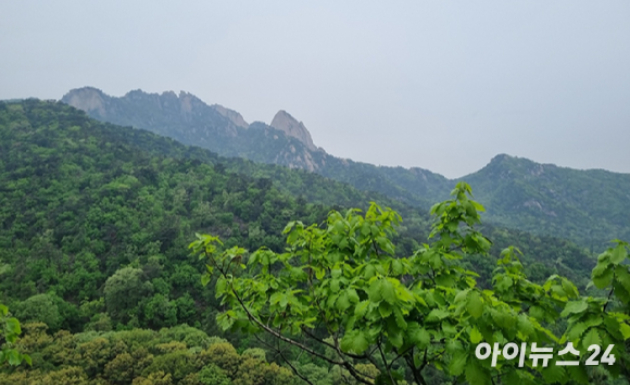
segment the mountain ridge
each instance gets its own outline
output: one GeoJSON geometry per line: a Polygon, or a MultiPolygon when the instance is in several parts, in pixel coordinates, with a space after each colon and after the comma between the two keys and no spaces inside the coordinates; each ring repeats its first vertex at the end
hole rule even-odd
{"type": "Polygon", "coordinates": [[[336,157],[315,146],[305,125],[283,110],[275,126],[261,122],[254,122],[244,129],[244,119],[239,125],[191,94],[181,93],[179,99],[173,91],[161,94],[147,94],[136,89],[119,98],[111,97],[94,88],[73,89],[64,96],[61,101],[85,110],[91,117],[111,123],[145,129],[174,139],[186,144],[201,146],[224,156],[245,158],[257,162],[273,164],[314,172],[331,179],[347,183],[361,190],[378,192],[416,207],[429,207],[434,202],[444,200],[458,181],[465,180],[473,186],[476,198],[489,209],[486,218],[500,225],[544,235],[550,234],[570,239],[584,246],[602,245],[607,238],[630,238],[630,219],[621,213],[630,212],[630,197],[622,191],[630,191],[630,175],[603,170],[577,170],[549,164],[540,164],[528,159],[502,154],[495,155],[486,166],[461,178],[449,179],[441,175],[419,167],[410,168],[381,166],[336,157]],[[181,98],[186,100],[186,108],[181,107],[181,98]],[[100,97],[107,103],[97,103],[100,97]]]}

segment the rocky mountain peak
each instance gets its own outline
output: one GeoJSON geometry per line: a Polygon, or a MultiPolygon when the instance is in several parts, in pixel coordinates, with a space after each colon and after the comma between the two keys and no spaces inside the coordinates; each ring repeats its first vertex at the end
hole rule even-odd
{"type": "Polygon", "coordinates": [[[501,153],[501,154],[496,155],[491,159],[490,163],[499,163],[504,162],[510,159],[515,158],[505,153],[501,153]]]}
{"type": "Polygon", "coordinates": [[[318,149],[314,144],[310,134],[302,122],[297,121],[296,119],[284,110],[280,110],[274,117],[270,125],[272,127],[283,132],[288,136],[293,137],[299,140],[310,150],[314,151],[318,149]]]}
{"type": "Polygon", "coordinates": [[[81,110],[91,113],[96,113],[100,116],[104,117],[106,115],[105,102],[107,96],[99,89],[92,87],[84,87],[82,88],[74,89],[65,94],[61,100],[63,102],[81,110]]]}
{"type": "Polygon", "coordinates": [[[210,106],[215,109],[218,113],[230,120],[233,124],[239,127],[247,129],[249,125],[244,119],[241,114],[236,111],[226,108],[218,104],[213,104],[215,105],[210,106]]]}

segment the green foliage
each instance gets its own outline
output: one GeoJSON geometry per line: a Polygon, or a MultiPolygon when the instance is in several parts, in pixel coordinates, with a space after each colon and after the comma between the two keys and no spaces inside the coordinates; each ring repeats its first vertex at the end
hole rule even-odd
{"type": "MultiPolygon", "coordinates": [[[[141,279],[142,273],[141,269],[129,267],[125,267],[115,272],[105,283],[104,293],[106,306],[109,313],[113,319],[122,322],[127,322],[130,317],[134,315],[132,312],[141,298],[146,296],[146,293],[151,291],[151,288],[144,284],[141,279]]],[[[153,312],[148,318],[153,318],[153,312]]]]}
{"type": "MultiPolygon", "coordinates": [[[[52,331],[63,329],[75,332],[86,329],[104,330],[138,326],[156,328],[186,323],[217,332],[214,321],[217,303],[213,296],[203,293],[198,271],[202,264],[185,253],[186,240],[196,231],[212,231],[222,235],[228,244],[244,243],[250,247],[263,242],[278,249],[282,246],[281,230],[288,219],[296,215],[304,220],[317,221],[325,217],[326,207],[303,202],[279,192],[265,179],[255,179],[232,173],[198,160],[180,160],[146,153],[131,143],[144,142],[184,159],[191,152],[185,147],[146,132],[101,124],[64,105],[30,100],[18,104],[0,105],[0,289],[11,308],[31,321],[45,321],[52,331]]],[[[216,155],[202,152],[208,162],[216,162],[216,155]]]]}
{"type": "MultiPolygon", "coordinates": [[[[622,375],[626,378],[630,378],[628,367],[630,360],[627,350],[627,342],[630,337],[630,274],[628,260],[630,256],[628,243],[616,240],[616,246],[611,248],[599,255],[597,264],[592,272],[592,283],[596,288],[606,290],[606,297],[582,297],[579,301],[569,302],[562,313],[568,320],[568,327],[561,340],[571,342],[583,353],[587,355],[588,347],[594,344],[604,347],[615,344],[610,353],[614,354],[617,362],[612,366],[604,366],[613,376],[622,375]]],[[[604,363],[603,356],[598,358],[604,363]]]]}
{"type": "Polygon", "coordinates": [[[62,321],[60,313],[54,297],[48,294],[37,294],[27,299],[16,307],[16,314],[23,322],[36,321],[40,321],[45,323],[49,329],[58,330],[62,321]]]}
{"type": "MultiPolygon", "coordinates": [[[[223,334],[214,321],[220,305],[212,293],[205,293],[199,279],[203,263],[187,256],[185,246],[196,231],[218,234],[227,246],[241,245],[251,250],[265,245],[275,252],[283,250],[282,230],[289,220],[299,220],[305,223],[320,223],[332,208],[356,206],[366,208],[371,199],[394,208],[407,218],[391,240],[399,253],[411,254],[429,234],[428,217],[417,210],[378,194],[366,193],[311,173],[274,166],[256,164],[239,159],[224,159],[202,149],[185,146],[145,131],[103,124],[87,118],[83,113],[62,104],[30,100],[19,103],[0,104],[0,275],[0,288],[12,309],[21,311],[23,302],[38,295],[48,295],[54,301],[47,314],[30,306],[28,319],[45,321],[54,330],[106,330],[136,327],[162,328],[182,323],[199,326],[211,334],[223,334]],[[328,207],[309,202],[325,202],[328,207]]],[[[582,250],[564,241],[485,226],[484,231],[495,244],[489,253],[497,259],[502,248],[512,243],[523,251],[522,261],[531,267],[538,283],[551,274],[563,274],[582,286],[580,279],[590,271],[592,262],[582,250]]],[[[480,286],[489,287],[494,260],[473,255],[464,264],[480,274],[480,286]]],[[[351,305],[351,293],[342,293],[339,306],[351,305]]],[[[239,340],[236,336],[228,336],[234,344],[239,340]]]]}
{"type": "MultiPolygon", "coordinates": [[[[592,264],[586,253],[568,242],[479,224],[480,206],[470,199],[467,185],[459,185],[452,200],[435,206],[431,211],[440,218],[431,232],[426,215],[401,203],[303,172],[227,159],[141,131],[98,123],[63,105],[32,100],[16,104],[0,104],[0,291],[17,316],[47,323],[49,335],[41,323],[19,342],[18,350],[46,363],[30,371],[6,370],[4,383],[29,383],[31,377],[42,383],[199,383],[202,366],[214,364],[234,383],[242,371],[241,383],[288,383],[289,369],[274,364],[289,361],[299,373],[311,373],[320,383],[371,382],[414,381],[413,364],[428,383],[443,383],[495,373],[487,367],[472,368],[470,347],[481,341],[507,339],[516,333],[520,340],[556,342],[568,322],[574,334],[588,336],[589,341],[605,340],[614,316],[603,324],[573,327],[572,317],[582,316],[575,323],[591,322],[602,299],[580,299],[576,287],[583,288],[592,264]],[[245,296],[247,308],[289,339],[277,345],[272,333],[256,334],[261,340],[218,330],[215,315],[221,328],[252,331],[265,329],[251,322],[230,288],[245,296]],[[201,261],[185,252],[186,241],[196,232],[217,234],[217,238],[202,237],[206,253],[215,257],[213,276],[201,261]],[[371,197],[403,214],[405,223],[391,210],[369,205],[364,215],[351,210],[343,214],[314,202],[365,207],[371,197]],[[185,325],[162,330],[157,343],[148,331],[124,331],[138,326],[156,329],[181,324],[194,325],[221,337],[210,337],[185,325]],[[270,365],[261,367],[262,353],[238,355],[249,348],[265,348],[270,365]],[[217,292],[203,290],[202,281],[217,288],[217,292]],[[290,220],[286,233],[288,250],[280,234],[290,220]],[[313,352],[302,355],[296,341],[313,352]],[[263,245],[268,246],[250,255],[243,248],[256,249],[263,245]],[[289,192],[305,193],[295,198],[289,192]],[[353,365],[337,364],[342,359],[353,365]]],[[[624,285],[617,254],[594,276],[598,285],[624,285]]],[[[556,372],[512,371],[507,366],[505,376],[559,377],[556,372]]],[[[614,292],[606,311],[624,312],[614,292]]],[[[626,321],[620,318],[618,332],[627,335],[626,321]]],[[[596,373],[588,371],[585,378],[593,379],[596,373]]]]}
{"type": "Polygon", "coordinates": [[[213,364],[211,364],[203,367],[199,374],[199,382],[203,385],[230,385],[230,380],[220,368],[213,364]]]}
{"type": "Polygon", "coordinates": [[[287,369],[266,362],[250,354],[239,355],[229,342],[215,342],[203,332],[190,327],[179,326],[158,332],[138,329],[116,332],[93,332],[72,334],[62,331],[51,336],[46,333],[46,325],[40,324],[25,324],[26,334],[15,342],[16,349],[27,352],[33,357],[32,366],[29,370],[0,370],[0,384],[106,384],[111,385],[136,384],[227,385],[231,384],[252,385],[269,385],[290,383],[293,377],[287,369]]]}
{"type": "Polygon", "coordinates": [[[0,343],[3,343],[0,347],[0,366],[6,363],[12,366],[20,365],[22,361],[28,362],[29,366],[32,362],[29,355],[20,353],[15,347],[15,344],[18,337],[22,332],[20,322],[15,318],[10,316],[8,307],[0,303],[0,343]]]}
{"type": "MultiPolygon", "coordinates": [[[[430,211],[438,218],[430,235],[431,244],[424,244],[409,257],[398,256],[391,239],[402,218],[396,213],[373,204],[363,217],[357,210],[350,210],[344,215],[332,211],[324,228],[291,221],[285,228],[288,246],[285,253],[276,253],[264,248],[253,253],[245,266],[242,261],[245,250],[237,247],[217,252],[217,237],[200,235],[189,247],[208,262],[208,276],[216,272],[218,276],[215,287],[216,295],[230,308],[217,316],[218,323],[226,329],[257,333],[262,332],[346,370],[358,382],[367,383],[383,381],[394,382],[397,373],[392,366],[397,359],[403,360],[417,383],[424,384],[423,369],[430,365],[456,377],[463,376],[472,384],[486,384],[495,369],[473,360],[475,346],[482,340],[492,343],[521,342],[555,343],[559,339],[540,323],[558,316],[558,311],[569,299],[578,297],[577,289],[565,279],[553,276],[543,287],[526,280],[514,249],[506,249],[493,278],[499,291],[479,290],[476,281],[477,274],[464,268],[459,261],[469,255],[487,255],[491,242],[473,227],[480,222],[479,212],[484,208],[469,198],[470,186],[460,183],[452,194],[454,198],[436,205],[430,211]],[[357,370],[356,361],[380,362],[381,381],[357,370]],[[300,341],[298,336],[334,349],[333,357],[327,357],[300,341]]],[[[502,372],[509,371],[513,364],[504,362],[502,372]]]]}

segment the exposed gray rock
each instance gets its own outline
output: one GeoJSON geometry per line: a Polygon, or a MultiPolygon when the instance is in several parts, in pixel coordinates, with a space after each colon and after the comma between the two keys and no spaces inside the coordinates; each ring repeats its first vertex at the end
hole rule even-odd
{"type": "Polygon", "coordinates": [[[314,151],[318,149],[314,144],[310,134],[302,122],[297,121],[296,119],[284,110],[280,110],[274,117],[270,125],[272,127],[284,132],[288,136],[293,137],[301,141],[309,150],[314,151]]]}

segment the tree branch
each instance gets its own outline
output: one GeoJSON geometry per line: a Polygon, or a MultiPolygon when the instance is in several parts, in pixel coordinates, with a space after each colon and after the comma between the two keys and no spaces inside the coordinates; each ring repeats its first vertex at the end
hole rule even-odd
{"type": "Polygon", "coordinates": [[[387,362],[386,358],[382,350],[381,346],[381,342],[380,337],[377,343],[378,349],[380,353],[383,364],[388,375],[391,381],[392,385],[396,384],[391,373],[390,366],[387,362]]]}
{"type": "MultiPolygon", "coordinates": [[[[414,377],[415,382],[420,385],[428,385],[422,376],[421,372],[421,368],[417,368],[415,365],[414,361],[413,356],[405,356],[405,362],[406,360],[408,366],[411,370],[414,377]]],[[[426,349],[425,351],[425,361],[426,359],[426,349]]]]}
{"type": "MultiPolygon", "coordinates": [[[[246,306],[234,288],[232,281],[230,279],[229,283],[231,291],[238,302],[247,315],[249,319],[262,329],[276,338],[299,348],[310,354],[320,358],[331,364],[345,367],[356,380],[366,385],[374,385],[362,377],[367,377],[358,372],[352,365],[352,364],[344,360],[340,361],[333,360],[315,351],[299,342],[286,337],[280,333],[270,328],[254,316],[246,306]]],[[[223,269],[219,269],[222,275],[227,279],[227,275],[223,269]]]]}
{"type": "Polygon", "coordinates": [[[276,351],[279,356],[283,359],[292,370],[296,376],[297,376],[304,381],[310,385],[314,385],[312,382],[302,375],[299,372],[284,355],[280,349],[279,348],[275,348],[270,344],[263,340],[261,338],[254,334],[254,337],[260,342],[269,348],[270,348],[276,351]]]}

